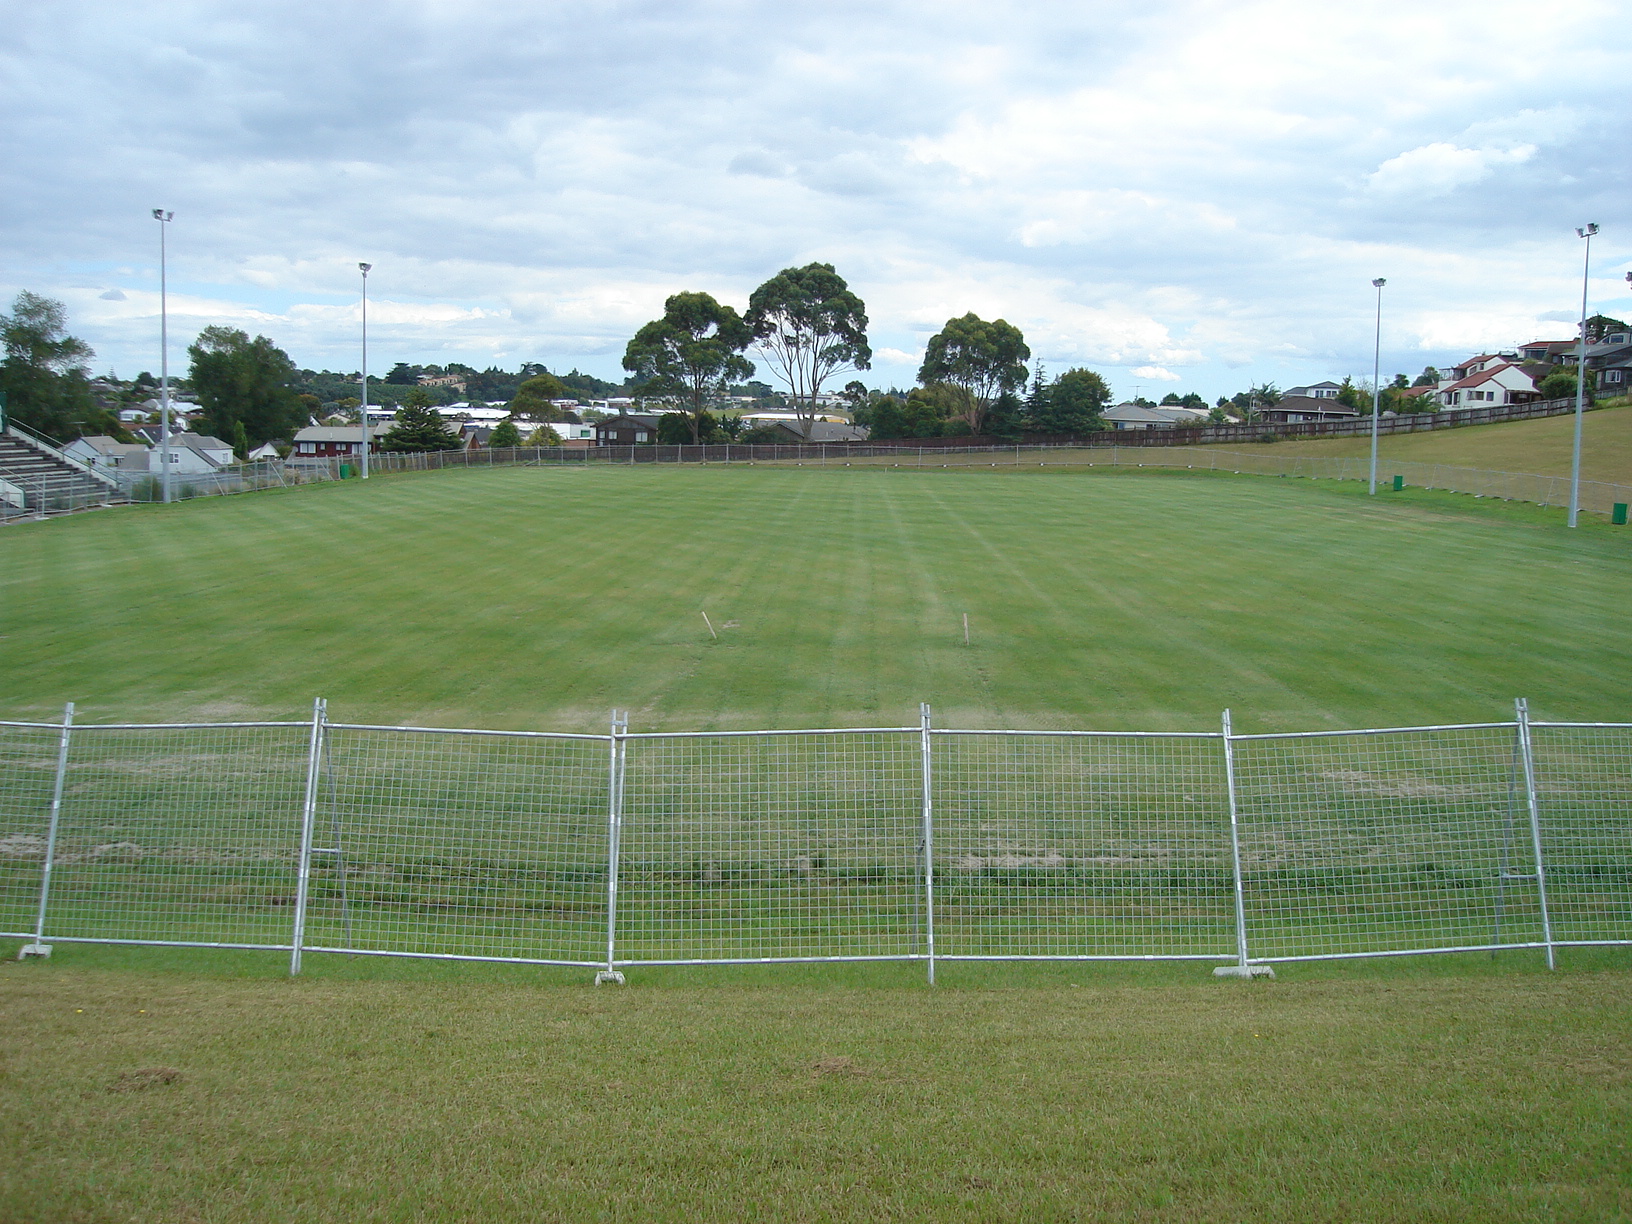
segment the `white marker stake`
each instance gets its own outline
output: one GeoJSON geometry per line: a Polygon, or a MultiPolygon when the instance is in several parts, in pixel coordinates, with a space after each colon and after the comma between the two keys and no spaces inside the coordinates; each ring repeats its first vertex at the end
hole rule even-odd
{"type": "Polygon", "coordinates": [[[713,626],[705,611],[701,613],[714,641],[718,639],[718,635],[713,626]]]}
{"type": "Polygon", "coordinates": [[[963,613],[963,623],[964,639],[966,647],[970,645],[969,632],[969,622],[968,613],[963,613]]]}

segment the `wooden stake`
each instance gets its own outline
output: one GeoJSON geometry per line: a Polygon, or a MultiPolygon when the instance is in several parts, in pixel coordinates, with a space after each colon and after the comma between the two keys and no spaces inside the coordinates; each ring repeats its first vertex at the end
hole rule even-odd
{"type": "Polygon", "coordinates": [[[718,635],[713,626],[705,610],[701,614],[705,622],[709,629],[712,639],[718,640],[718,635]]]}
{"type": "Polygon", "coordinates": [[[969,646],[970,642],[969,631],[969,618],[967,613],[963,613],[963,627],[965,647],[969,646]]]}

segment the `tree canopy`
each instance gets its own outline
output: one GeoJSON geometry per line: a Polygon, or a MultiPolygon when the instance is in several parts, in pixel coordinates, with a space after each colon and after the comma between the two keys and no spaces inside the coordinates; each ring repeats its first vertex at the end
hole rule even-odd
{"type": "Polygon", "coordinates": [[[970,394],[970,407],[965,417],[971,433],[982,433],[986,416],[999,396],[1025,387],[1031,353],[1020,330],[1001,319],[987,322],[972,312],[950,320],[928,343],[918,377],[923,384],[945,383],[964,388],[970,394]]]}
{"type": "Polygon", "coordinates": [[[776,376],[789,386],[792,407],[808,441],[817,413],[816,401],[826,380],[844,371],[870,369],[872,352],[866,334],[868,322],[864,304],[830,264],[811,263],[802,268],[786,268],[759,286],[750,297],[745,321],[758,349],[776,376]]]}
{"type": "Polygon", "coordinates": [[[490,436],[488,442],[489,447],[498,449],[519,447],[522,443],[521,436],[513,418],[506,418],[495,427],[490,436]]]}
{"type": "Polygon", "coordinates": [[[520,384],[515,396],[507,406],[511,416],[521,416],[536,420],[550,421],[563,419],[565,412],[550,401],[574,398],[560,380],[546,371],[528,378],[520,384]]]}
{"type": "Polygon", "coordinates": [[[6,356],[0,368],[0,387],[7,395],[7,416],[23,426],[61,442],[72,440],[91,429],[117,432],[117,418],[97,407],[90,390],[85,368],[95,352],[84,341],[67,334],[67,314],[65,304],[24,290],[15,298],[10,315],[0,315],[0,333],[6,356]]]}
{"type": "Polygon", "coordinates": [[[755,366],[740,354],[754,337],[735,309],[702,292],[684,292],[671,295],[665,302],[664,317],[645,324],[628,343],[622,365],[640,380],[641,394],[676,397],[689,402],[689,440],[692,444],[703,442],[707,399],[755,373],[755,366]]]}
{"type": "Polygon", "coordinates": [[[214,325],[205,329],[187,350],[191,363],[189,381],[204,411],[206,432],[239,445],[255,446],[273,440],[288,440],[309,420],[309,414],[291,385],[297,370],[288,356],[264,335],[252,339],[243,331],[214,325]]]}
{"type": "Polygon", "coordinates": [[[381,441],[381,449],[390,452],[417,452],[451,450],[460,447],[460,434],[449,429],[442,417],[431,404],[430,396],[417,388],[405,397],[403,404],[397,411],[393,428],[385,434],[381,441]]]}
{"type": "Polygon", "coordinates": [[[1092,432],[1105,428],[1101,413],[1110,404],[1111,394],[1109,387],[1098,373],[1084,368],[1073,368],[1061,375],[1039,395],[1034,394],[1028,404],[1027,423],[1034,432],[1049,434],[1075,434],[1092,432]]]}

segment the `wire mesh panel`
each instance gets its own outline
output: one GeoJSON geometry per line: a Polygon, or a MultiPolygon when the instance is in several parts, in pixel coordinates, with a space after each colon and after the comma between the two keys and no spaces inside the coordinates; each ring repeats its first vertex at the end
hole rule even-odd
{"type": "Polygon", "coordinates": [[[1249,950],[1253,959],[1331,955],[1358,955],[1533,943],[1542,937],[1530,826],[1516,728],[1506,725],[1281,737],[1239,737],[1235,742],[1238,809],[1249,950]]]}
{"type": "Polygon", "coordinates": [[[940,731],[933,733],[935,888],[938,957],[1228,957],[1235,945],[1233,885],[1222,751],[1218,737],[1008,734],[940,731]]]}
{"type": "Polygon", "coordinates": [[[920,860],[921,777],[918,733],[846,731],[764,735],[632,737],[627,741],[616,955],[620,962],[905,957],[920,953],[924,938],[920,860]]]}
{"type": "Polygon", "coordinates": [[[307,949],[592,963],[604,948],[607,862],[608,751],[606,738],[401,730],[338,725],[327,729],[316,810],[305,941],[307,949]]]}
{"type": "Polygon", "coordinates": [[[0,935],[20,935],[33,933],[48,836],[50,807],[55,782],[61,727],[0,723],[0,935]]]}
{"type": "Polygon", "coordinates": [[[1532,744],[1550,915],[1556,941],[1632,941],[1632,726],[1532,725],[1532,744]]]}
{"type": "Polygon", "coordinates": [[[249,724],[152,727],[76,726],[73,730],[46,925],[46,938],[286,946],[291,938],[301,811],[311,725],[249,724]]]}

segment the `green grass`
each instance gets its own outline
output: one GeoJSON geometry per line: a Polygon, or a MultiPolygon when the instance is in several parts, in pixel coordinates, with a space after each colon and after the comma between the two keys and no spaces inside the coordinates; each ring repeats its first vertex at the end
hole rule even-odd
{"type": "Polygon", "coordinates": [[[9,527],[0,536],[0,705],[7,716],[55,716],[71,698],[84,718],[307,717],[313,696],[327,696],[335,719],[601,731],[612,706],[630,709],[634,730],[908,724],[928,699],[941,725],[1209,730],[1227,705],[1244,731],[1499,719],[1525,694],[1539,717],[1624,718],[1632,654],[1625,609],[1632,582],[1632,535],[1590,516],[1572,533],[1559,512],[1416,490],[1371,500],[1354,484],[1177,473],[640,468],[520,469],[413,475],[99,513],[9,527]]]}
{"type": "MultiPolygon", "coordinates": [[[[1567,476],[1571,471],[1574,417],[1569,415],[1410,434],[1386,435],[1379,438],[1379,458],[1502,471],[1567,476]]],[[[1582,479],[1632,485],[1632,406],[1621,404],[1591,411],[1583,419],[1582,479]]],[[[1366,436],[1282,442],[1273,449],[1276,454],[1346,457],[1368,455],[1370,442],[1366,436]]]]}
{"type": "Polygon", "coordinates": [[[61,948],[52,963],[0,967],[0,1217],[15,1224],[93,1222],[749,1220],[1126,1221],[1611,1221],[1632,1218],[1632,984],[1623,953],[1566,954],[1565,968],[1550,976],[1527,953],[1433,965],[1297,966],[1272,983],[1218,983],[1200,969],[946,967],[934,992],[907,966],[651,972],[646,985],[594,990],[578,975],[478,966],[381,966],[315,958],[307,978],[281,981],[277,958],[61,948]]]}

